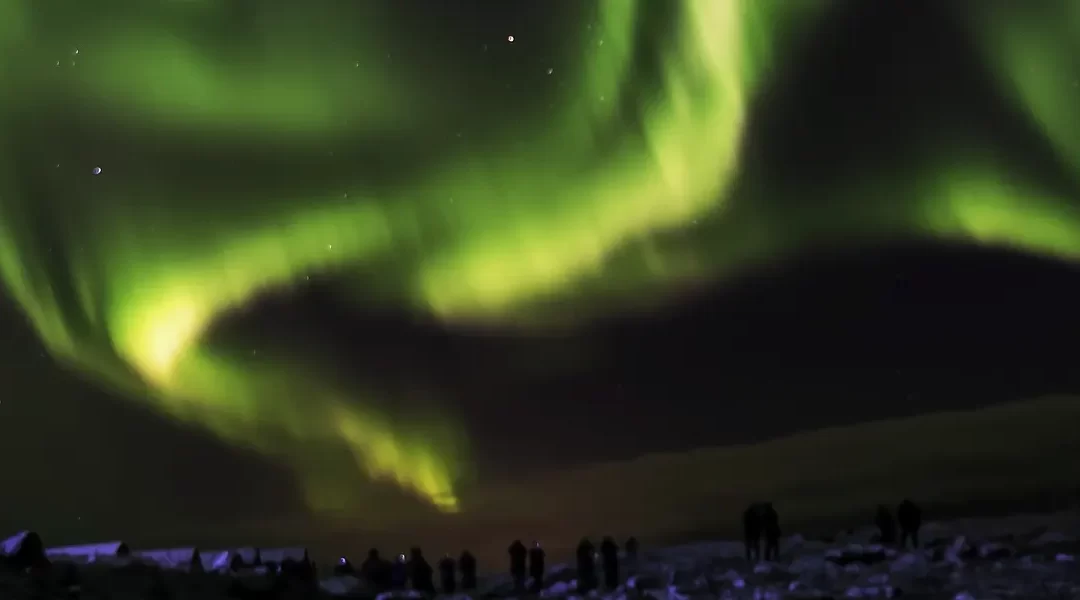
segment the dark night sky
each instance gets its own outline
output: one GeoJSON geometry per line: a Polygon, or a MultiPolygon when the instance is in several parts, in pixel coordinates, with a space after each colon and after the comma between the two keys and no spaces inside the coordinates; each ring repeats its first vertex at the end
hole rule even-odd
{"type": "MultiPolygon", "coordinates": [[[[671,292],[663,306],[600,316],[582,330],[538,336],[448,326],[384,306],[359,307],[343,282],[331,279],[265,299],[217,325],[213,335],[225,340],[283,339],[346,380],[358,373],[388,389],[425,389],[450,402],[466,423],[480,484],[526,479],[543,472],[648,454],[760,441],[812,429],[950,409],[971,409],[1053,393],[1080,393],[1080,372],[1070,358],[1080,327],[1080,271],[1073,265],[1017,252],[915,240],[876,240],[853,251],[839,240],[835,247],[808,247],[786,260],[757,264],[726,280],[704,282],[671,292]]],[[[918,162],[920,149],[945,136],[978,144],[992,138],[1025,171],[1055,171],[1031,126],[996,99],[985,71],[954,27],[931,16],[930,2],[867,2],[830,16],[812,38],[798,39],[788,50],[798,55],[762,96],[747,139],[748,173],[738,185],[754,192],[794,190],[751,210],[797,220],[844,208],[828,192],[854,170],[903,169],[918,162]]],[[[103,537],[155,519],[183,498],[176,524],[221,524],[241,512],[248,532],[267,519],[304,521],[302,503],[284,471],[256,456],[176,425],[58,366],[49,358],[10,300],[0,304],[0,445],[14,481],[0,526],[15,526],[24,513],[58,535],[103,537]],[[117,500],[126,506],[147,504],[122,518],[110,508],[117,500]]],[[[486,7],[459,26],[485,31],[528,16],[486,7]]],[[[160,540],[175,529],[164,525],[160,540]]]]}
{"type": "Polygon", "coordinates": [[[331,346],[343,369],[354,363],[373,364],[389,379],[404,379],[424,364],[422,379],[439,388],[455,390],[485,476],[500,479],[514,469],[546,469],[655,452],[762,440],[802,430],[939,410],[966,409],[1079,388],[1080,376],[1063,353],[1080,323],[1074,309],[1080,299],[1080,276],[1071,265],[1005,252],[923,244],[883,248],[857,256],[819,252],[789,263],[767,267],[741,279],[696,291],[665,311],[603,320],[579,334],[522,340],[511,336],[450,331],[434,324],[376,313],[359,316],[324,289],[268,304],[233,326],[254,331],[290,320],[296,337],[309,336],[331,346]]]}

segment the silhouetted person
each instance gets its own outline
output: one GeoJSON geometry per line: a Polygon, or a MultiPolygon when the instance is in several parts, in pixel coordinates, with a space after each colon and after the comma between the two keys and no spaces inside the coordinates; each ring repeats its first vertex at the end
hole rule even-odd
{"type": "Polygon", "coordinates": [[[405,554],[399,554],[390,568],[390,589],[395,590],[404,590],[408,581],[408,568],[405,554]]]}
{"type": "Polygon", "coordinates": [[[531,588],[533,592],[538,592],[543,589],[545,570],[545,552],[541,546],[540,542],[536,541],[528,553],[529,567],[529,574],[532,579],[532,584],[531,588]]]}
{"type": "Polygon", "coordinates": [[[340,557],[333,570],[334,576],[355,575],[355,569],[349,560],[345,557],[340,557]]]}
{"type": "Polygon", "coordinates": [[[477,589],[477,565],[475,557],[467,550],[464,550],[459,558],[458,565],[461,572],[461,585],[463,590],[467,592],[477,589]]]}
{"type": "Polygon", "coordinates": [[[281,579],[289,580],[309,585],[314,584],[317,580],[314,564],[309,561],[300,561],[286,557],[279,565],[277,571],[281,579]]]}
{"type": "Polygon", "coordinates": [[[880,542],[884,545],[891,545],[896,543],[896,522],[891,512],[887,506],[879,504],[875,518],[875,524],[879,531],[880,542]]]}
{"type": "Polygon", "coordinates": [[[372,588],[378,593],[384,592],[390,589],[392,584],[391,577],[391,565],[380,557],[377,548],[370,549],[367,557],[360,567],[360,575],[368,584],[372,588]]]}
{"type": "Polygon", "coordinates": [[[637,559],[639,547],[638,540],[633,535],[626,540],[624,547],[627,559],[631,562],[635,562],[637,559]]]}
{"type": "Polygon", "coordinates": [[[516,591],[524,591],[525,587],[526,567],[527,550],[520,540],[515,540],[509,547],[508,552],[510,559],[510,570],[516,591]]]}
{"type": "Polygon", "coordinates": [[[910,537],[913,548],[919,548],[918,535],[922,522],[922,513],[921,509],[909,499],[906,499],[898,506],[896,515],[900,530],[900,546],[905,548],[907,539],[910,537]]]}
{"type": "Polygon", "coordinates": [[[456,590],[456,562],[448,553],[439,561],[439,566],[441,585],[444,594],[449,595],[453,595],[456,590]]]}
{"type": "Polygon", "coordinates": [[[433,580],[433,569],[423,556],[420,547],[412,547],[410,554],[410,559],[408,563],[408,571],[413,589],[422,593],[433,594],[436,592],[433,580]]]}
{"type": "Polygon", "coordinates": [[[605,536],[600,547],[600,552],[603,566],[605,585],[608,589],[614,589],[618,587],[619,581],[618,556],[618,547],[613,538],[609,536],[605,536]]]}
{"type": "Polygon", "coordinates": [[[747,561],[756,562],[761,559],[761,548],[760,541],[763,527],[761,505],[756,503],[751,505],[744,511],[742,519],[744,534],[744,541],[747,561]]]}
{"type": "Polygon", "coordinates": [[[588,538],[583,538],[577,547],[576,553],[577,573],[577,589],[579,593],[585,594],[596,588],[596,574],[594,557],[595,551],[595,547],[588,538]]]}
{"type": "Polygon", "coordinates": [[[765,544],[764,557],[766,561],[773,560],[777,560],[779,552],[779,541],[781,534],[778,514],[770,501],[762,506],[761,518],[762,528],[765,539],[765,544]]]}

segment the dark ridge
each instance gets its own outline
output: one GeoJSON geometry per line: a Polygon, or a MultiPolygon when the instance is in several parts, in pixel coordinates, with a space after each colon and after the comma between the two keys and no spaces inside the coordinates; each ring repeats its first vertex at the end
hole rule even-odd
{"type": "Polygon", "coordinates": [[[1066,352],[1080,328],[1080,272],[1072,265],[1005,250],[941,244],[908,244],[858,251],[810,251],[791,261],[762,266],[747,275],[706,289],[665,311],[629,317],[612,316],[577,334],[536,339],[452,329],[405,312],[351,307],[352,296],[340,296],[331,281],[268,299],[221,325],[222,337],[289,345],[326,367],[393,394],[396,409],[409,409],[409,389],[420,385],[464,414],[483,474],[623,458],[635,453],[757,441],[805,429],[902,416],[943,409],[970,409],[1044,394],[1080,390],[1080,380],[1066,352]]]}

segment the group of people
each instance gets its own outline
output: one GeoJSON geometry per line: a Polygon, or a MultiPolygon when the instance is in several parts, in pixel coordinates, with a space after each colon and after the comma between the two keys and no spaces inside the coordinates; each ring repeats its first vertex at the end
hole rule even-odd
{"type": "MultiPolygon", "coordinates": [[[[377,549],[370,549],[367,557],[360,567],[358,575],[364,580],[378,593],[399,590],[403,590],[408,586],[417,591],[428,594],[436,594],[434,570],[423,555],[421,548],[413,547],[408,557],[401,553],[393,562],[382,558],[377,549]]],[[[460,571],[460,586],[463,591],[474,591],[477,586],[477,559],[466,549],[457,560],[448,554],[438,562],[441,590],[446,594],[455,594],[458,588],[458,571],[460,571]]],[[[335,574],[358,574],[346,558],[341,558],[335,569],[335,574]]]]}
{"type": "Polygon", "coordinates": [[[764,561],[776,560],[779,553],[779,541],[781,534],[779,523],[779,516],[771,502],[758,502],[750,505],[743,513],[743,519],[744,539],[746,551],[746,559],[753,562],[762,561],[761,542],[763,536],[765,540],[764,561]]]}
{"type": "MultiPolygon", "coordinates": [[[[377,593],[406,589],[406,587],[425,594],[436,594],[435,573],[419,547],[413,547],[408,557],[400,553],[393,562],[382,558],[377,549],[371,549],[358,571],[344,557],[334,569],[337,575],[358,575],[377,593]]],[[[600,559],[604,585],[610,590],[619,586],[619,549],[613,538],[608,536],[601,542],[598,553],[590,540],[586,538],[579,543],[576,555],[579,591],[586,593],[598,587],[596,559],[600,559]]],[[[535,593],[543,589],[546,570],[546,552],[538,541],[529,549],[518,539],[509,546],[510,571],[515,591],[522,592],[528,590],[535,593]]],[[[456,561],[451,555],[444,556],[438,563],[440,591],[448,595],[456,593],[459,588],[466,593],[477,588],[477,559],[466,549],[456,561]]],[[[638,541],[632,536],[625,543],[626,558],[631,561],[637,560],[638,541]]]]}
{"type": "Polygon", "coordinates": [[[910,538],[912,548],[919,548],[919,533],[922,523],[922,509],[909,499],[905,499],[897,506],[895,520],[887,505],[879,505],[875,519],[875,524],[879,530],[879,541],[885,545],[892,545],[898,542],[900,547],[906,547],[907,542],[910,538]],[[899,525],[899,541],[897,537],[897,525],[899,525]]]}
{"type": "MultiPolygon", "coordinates": [[[[746,559],[751,562],[776,560],[779,553],[779,541],[781,534],[778,513],[770,501],[751,504],[743,513],[743,523],[746,554],[746,559]],[[762,558],[761,543],[764,537],[764,555],[762,558]]],[[[899,547],[905,547],[909,539],[913,549],[919,546],[919,532],[922,522],[922,509],[909,499],[905,499],[897,506],[895,519],[887,506],[879,504],[874,524],[879,528],[879,542],[885,545],[893,545],[899,543],[899,547]],[[897,525],[899,525],[899,540],[897,536],[897,525]]]]}
{"type": "MultiPolygon", "coordinates": [[[[420,548],[412,548],[409,557],[402,553],[393,561],[384,560],[376,549],[371,549],[358,574],[378,593],[404,589],[409,586],[414,590],[428,594],[436,594],[435,571],[425,558],[420,548]]],[[[588,538],[583,538],[576,549],[577,591],[584,594],[599,587],[597,559],[606,589],[616,589],[620,583],[619,547],[612,536],[605,536],[597,549],[588,538]]],[[[779,554],[780,526],[778,513],[771,502],[759,502],[749,506],[743,513],[743,522],[746,559],[751,562],[776,560],[779,554]]],[[[906,546],[909,539],[913,548],[917,548],[922,518],[921,508],[906,498],[896,509],[896,517],[884,504],[878,507],[875,519],[881,544],[906,546]]],[[[538,540],[529,549],[519,540],[515,540],[508,549],[511,577],[516,592],[538,592],[543,589],[546,570],[546,553],[538,540]]],[[[445,594],[455,594],[459,588],[467,593],[477,588],[477,560],[467,549],[456,560],[448,554],[438,562],[440,590],[445,594]]],[[[625,558],[631,562],[636,561],[639,548],[637,539],[631,536],[624,544],[625,558]]],[[[343,557],[335,570],[336,574],[354,574],[355,570],[343,557]]]]}
{"type": "MultiPolygon", "coordinates": [[[[577,588],[578,592],[584,594],[597,588],[599,583],[597,576],[596,559],[600,559],[604,584],[607,589],[616,589],[620,583],[619,570],[619,548],[612,536],[605,536],[600,545],[598,554],[596,548],[588,538],[583,538],[576,548],[577,588]]],[[[535,542],[532,548],[527,551],[521,540],[515,540],[508,549],[510,560],[510,570],[516,592],[524,591],[526,587],[526,573],[532,582],[528,587],[530,591],[537,592],[543,589],[545,571],[545,553],[539,542],[535,542]]],[[[624,549],[627,560],[632,562],[636,560],[639,547],[636,537],[631,537],[626,540],[624,549]]]]}

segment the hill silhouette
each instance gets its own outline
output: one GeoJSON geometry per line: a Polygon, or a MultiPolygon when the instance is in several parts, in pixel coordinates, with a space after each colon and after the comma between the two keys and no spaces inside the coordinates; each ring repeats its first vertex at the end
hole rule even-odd
{"type": "Polygon", "coordinates": [[[970,411],[953,411],[819,430],[756,444],[669,454],[654,454],[627,461],[615,461],[531,478],[521,482],[480,490],[466,518],[475,532],[504,529],[506,533],[484,545],[501,562],[507,537],[541,536],[565,550],[583,534],[634,534],[651,541],[675,542],[697,537],[738,536],[738,514],[747,503],[764,498],[773,500],[782,514],[786,530],[829,530],[872,519],[874,505],[911,497],[923,503],[931,513],[972,514],[1064,508],[1074,502],[1080,483],[1069,462],[1080,450],[1080,398],[1055,396],[970,411]]]}

